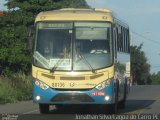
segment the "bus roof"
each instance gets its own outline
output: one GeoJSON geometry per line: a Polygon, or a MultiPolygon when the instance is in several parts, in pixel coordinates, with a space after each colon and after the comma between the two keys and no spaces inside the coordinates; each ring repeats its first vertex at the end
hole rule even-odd
{"type": "Polygon", "coordinates": [[[107,9],[84,9],[70,8],[67,8],[63,9],[50,11],[42,12],[38,14],[35,21],[37,22],[38,21],[108,21],[112,22],[113,21],[112,12],[111,10],[107,9]]]}

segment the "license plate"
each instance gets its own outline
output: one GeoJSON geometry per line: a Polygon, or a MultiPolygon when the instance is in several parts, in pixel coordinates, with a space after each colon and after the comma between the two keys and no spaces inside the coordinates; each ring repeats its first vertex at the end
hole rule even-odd
{"type": "Polygon", "coordinates": [[[101,91],[96,91],[92,92],[92,95],[95,96],[104,96],[105,94],[105,92],[101,91]]]}

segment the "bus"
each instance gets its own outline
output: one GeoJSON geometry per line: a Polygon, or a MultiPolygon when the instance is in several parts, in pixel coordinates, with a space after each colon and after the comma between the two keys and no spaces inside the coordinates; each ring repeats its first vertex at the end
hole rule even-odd
{"type": "Polygon", "coordinates": [[[40,113],[48,113],[51,105],[55,105],[57,108],[64,105],[77,105],[75,104],[84,105],[101,105],[106,106],[106,110],[116,114],[118,107],[123,108],[125,107],[125,103],[128,92],[128,80],[130,77],[130,53],[130,47],[129,26],[124,22],[117,18],[111,10],[107,9],[86,9],[68,8],[64,9],[49,11],[42,12],[38,14],[35,20],[35,37],[33,51],[33,63],[32,67],[33,85],[33,102],[39,104],[40,113]]]}

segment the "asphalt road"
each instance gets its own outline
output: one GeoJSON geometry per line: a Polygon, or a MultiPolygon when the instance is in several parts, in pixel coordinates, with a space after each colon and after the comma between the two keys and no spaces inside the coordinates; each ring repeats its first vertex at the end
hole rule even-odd
{"type": "MultiPolygon", "coordinates": [[[[26,102],[22,102],[10,104],[0,104],[0,113],[3,114],[5,118],[5,116],[4,114],[8,113],[9,114],[19,114],[21,119],[24,118],[22,119],[26,118],[25,120],[33,118],[34,120],[39,119],[39,117],[40,115],[43,120],[50,120],[49,117],[52,118],[54,114],[54,119],[66,119],[64,120],[78,119],[88,117],[88,119],[92,119],[96,120],[97,119],[103,119],[101,118],[107,119],[105,115],[107,115],[107,113],[103,113],[104,109],[100,109],[102,108],[98,106],[67,106],[64,108],[59,110],[55,110],[55,108],[53,105],[47,119],[44,119],[47,117],[39,114],[38,105],[32,103],[32,101],[28,101],[26,102]],[[93,115],[91,116],[85,116],[87,115],[93,115]]],[[[128,114],[126,115],[143,114],[159,114],[160,112],[160,85],[141,85],[136,86],[132,86],[128,98],[127,97],[126,108],[124,109],[118,109],[118,114],[116,115],[121,115],[128,114]]],[[[14,116],[9,116],[12,117],[16,117],[14,116]]],[[[155,118],[157,118],[156,115],[155,118]]]]}

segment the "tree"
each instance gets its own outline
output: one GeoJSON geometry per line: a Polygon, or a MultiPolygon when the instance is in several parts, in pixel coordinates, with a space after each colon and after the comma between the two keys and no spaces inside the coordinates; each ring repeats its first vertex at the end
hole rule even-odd
{"type": "Polygon", "coordinates": [[[152,83],[153,84],[160,84],[160,70],[158,73],[154,73],[151,75],[152,83]]]}
{"type": "Polygon", "coordinates": [[[35,17],[39,12],[44,11],[52,10],[71,7],[87,8],[89,7],[86,2],[85,0],[9,0],[6,4],[9,10],[4,16],[0,17],[0,52],[0,74],[8,75],[20,71],[24,71],[22,72],[28,73],[30,72],[31,64],[31,58],[32,54],[31,52],[27,50],[26,44],[28,39],[29,30],[32,25],[33,27],[35,17]]]}
{"type": "Polygon", "coordinates": [[[147,59],[144,52],[141,50],[143,45],[144,44],[140,44],[140,46],[131,46],[131,71],[133,78],[133,82],[137,83],[138,84],[151,84],[150,68],[150,64],[147,63],[147,59]]]}

